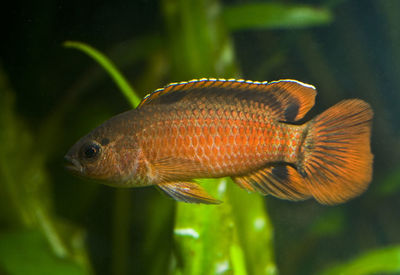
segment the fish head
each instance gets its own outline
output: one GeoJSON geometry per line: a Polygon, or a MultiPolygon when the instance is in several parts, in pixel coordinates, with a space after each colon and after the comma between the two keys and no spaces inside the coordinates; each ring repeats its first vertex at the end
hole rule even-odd
{"type": "Polygon", "coordinates": [[[96,180],[108,185],[116,186],[120,186],[129,181],[134,177],[138,166],[138,156],[140,151],[134,138],[126,135],[123,131],[119,130],[107,123],[93,130],[93,131],[79,140],[72,146],[64,157],[67,163],[66,168],[76,175],[85,178],[96,180]]]}

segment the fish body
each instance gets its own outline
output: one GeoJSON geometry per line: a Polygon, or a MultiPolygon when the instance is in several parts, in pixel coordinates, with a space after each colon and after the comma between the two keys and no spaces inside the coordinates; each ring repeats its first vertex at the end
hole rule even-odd
{"type": "Polygon", "coordinates": [[[198,203],[219,203],[191,179],[197,178],[213,178],[229,176],[240,186],[248,190],[291,200],[302,200],[313,197],[322,203],[331,204],[343,202],[359,194],[367,188],[372,176],[372,156],[369,145],[372,111],[368,104],[359,99],[345,100],[303,125],[298,123],[314,104],[316,91],[314,86],[293,80],[284,80],[269,82],[258,82],[235,80],[202,79],[172,84],[157,90],[143,99],[138,108],[113,117],[81,139],[71,148],[66,157],[71,163],[70,168],[77,174],[119,187],[131,187],[155,185],[177,200],[198,203]]]}

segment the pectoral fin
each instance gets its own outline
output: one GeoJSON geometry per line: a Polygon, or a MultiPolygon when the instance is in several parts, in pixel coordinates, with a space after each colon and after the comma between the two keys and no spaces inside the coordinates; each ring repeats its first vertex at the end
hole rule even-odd
{"type": "Polygon", "coordinates": [[[197,184],[193,182],[171,182],[167,183],[162,183],[157,186],[162,190],[168,195],[178,201],[189,203],[217,204],[221,203],[221,201],[214,198],[210,195],[201,187],[197,184]]]}
{"type": "Polygon", "coordinates": [[[171,157],[162,158],[152,162],[152,167],[157,173],[161,181],[165,182],[169,182],[169,181],[186,175],[187,174],[195,174],[199,169],[199,161],[192,159],[179,158],[171,157]]]}

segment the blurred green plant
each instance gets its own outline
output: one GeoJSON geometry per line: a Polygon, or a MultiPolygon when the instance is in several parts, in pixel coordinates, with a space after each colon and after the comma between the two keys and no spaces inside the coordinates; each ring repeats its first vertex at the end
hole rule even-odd
{"type": "Polygon", "coordinates": [[[14,93],[9,85],[4,72],[0,69],[0,183],[0,201],[2,209],[7,209],[7,212],[1,212],[1,221],[7,221],[8,225],[18,231],[0,236],[0,267],[8,274],[38,274],[35,268],[25,270],[21,267],[21,256],[26,255],[25,264],[26,268],[35,266],[37,260],[43,264],[47,261],[61,273],[65,273],[69,270],[79,270],[79,274],[88,274],[91,270],[83,243],[83,236],[82,232],[70,224],[59,220],[53,212],[53,205],[49,189],[50,181],[45,166],[45,156],[37,148],[33,134],[20,118],[15,114],[14,105],[14,93]],[[55,256],[51,259],[46,258],[49,254],[43,244],[43,240],[47,240],[55,256]],[[20,246],[25,240],[27,243],[26,254],[22,254],[25,246],[20,246]],[[38,258],[34,256],[43,254],[43,258],[38,258]],[[40,231],[42,235],[38,235],[40,231]]]}
{"type": "Polygon", "coordinates": [[[28,275],[35,274],[48,275],[58,274],[56,275],[80,275],[89,274],[78,263],[58,256],[49,248],[48,243],[43,235],[38,231],[28,231],[22,230],[0,234],[0,273],[3,274],[28,275]]]}
{"type": "Polygon", "coordinates": [[[374,250],[366,252],[362,254],[356,258],[346,263],[340,264],[335,265],[320,273],[317,274],[322,275],[359,275],[382,274],[382,273],[389,274],[399,274],[400,270],[400,246],[394,246],[392,247],[387,247],[374,250]]]}
{"type": "Polygon", "coordinates": [[[317,8],[306,5],[285,4],[276,2],[268,2],[264,3],[250,3],[234,5],[224,7],[223,17],[227,27],[233,31],[247,29],[265,28],[269,29],[290,28],[302,28],[325,24],[332,22],[332,15],[329,9],[317,8]]]}

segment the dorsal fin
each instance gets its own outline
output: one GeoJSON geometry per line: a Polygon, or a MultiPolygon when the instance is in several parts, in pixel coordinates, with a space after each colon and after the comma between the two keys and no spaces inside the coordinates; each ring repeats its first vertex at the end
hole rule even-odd
{"type": "Polygon", "coordinates": [[[202,79],[196,79],[186,82],[172,83],[146,96],[139,105],[138,109],[149,104],[164,104],[177,102],[185,98],[192,99],[192,96],[202,96],[207,95],[207,97],[218,96],[223,94],[224,96],[237,98],[241,100],[256,101],[264,104],[269,107],[272,113],[279,120],[289,122],[296,121],[304,117],[314,104],[316,91],[314,86],[291,79],[268,82],[262,82],[245,80],[227,79],[211,79],[204,78],[202,79]]]}
{"type": "Polygon", "coordinates": [[[295,80],[286,79],[286,80],[271,81],[265,88],[265,92],[266,91],[270,93],[276,94],[280,101],[282,105],[282,111],[279,116],[280,120],[290,122],[296,121],[302,119],[309,110],[313,107],[315,103],[316,89],[313,85],[308,84],[295,80]]]}

